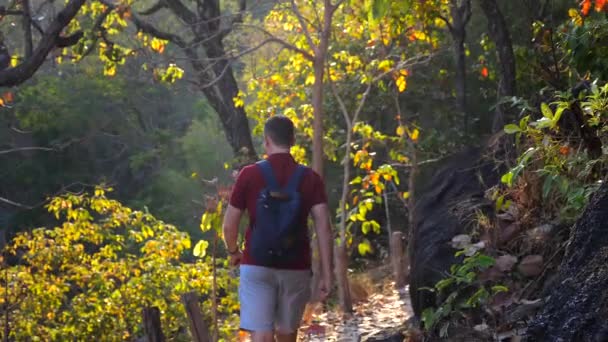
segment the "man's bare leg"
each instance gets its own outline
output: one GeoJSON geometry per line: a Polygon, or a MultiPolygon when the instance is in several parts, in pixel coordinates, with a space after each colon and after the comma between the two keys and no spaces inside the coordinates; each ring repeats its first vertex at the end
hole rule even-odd
{"type": "Polygon", "coordinates": [[[297,340],[297,332],[289,333],[283,333],[277,332],[276,335],[276,342],[296,342],[297,340]]]}
{"type": "Polygon", "coordinates": [[[254,342],[275,342],[274,337],[274,332],[270,331],[260,331],[256,332],[251,332],[250,337],[251,335],[251,341],[254,342]]]}

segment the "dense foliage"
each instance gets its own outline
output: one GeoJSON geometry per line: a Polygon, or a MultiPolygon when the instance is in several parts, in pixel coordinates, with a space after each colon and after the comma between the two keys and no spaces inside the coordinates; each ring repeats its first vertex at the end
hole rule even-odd
{"type": "MultiPolygon", "coordinates": [[[[196,262],[186,262],[183,257],[192,246],[188,235],[157,219],[148,212],[132,210],[105,196],[105,189],[99,188],[91,195],[64,195],[51,200],[47,208],[60,222],[56,228],[37,228],[31,232],[18,234],[7,248],[3,259],[1,299],[11,338],[18,340],[33,338],[37,340],[100,340],[129,340],[142,335],[142,311],[144,307],[155,306],[160,309],[163,331],[168,340],[189,341],[187,318],[179,295],[193,290],[208,299],[211,295],[213,266],[208,257],[196,262]]],[[[234,278],[228,276],[226,268],[217,271],[217,285],[228,295],[217,308],[222,317],[221,335],[230,341],[234,333],[237,304],[234,278]]],[[[207,313],[212,308],[209,300],[201,304],[207,313]]],[[[215,267],[222,267],[226,262],[218,259],[215,267]]]]}
{"type": "MultiPolygon", "coordinates": [[[[221,337],[232,340],[237,307],[234,279],[228,276],[220,244],[220,223],[233,171],[243,165],[240,147],[260,149],[261,124],[271,115],[286,114],[296,125],[297,144],[291,151],[298,161],[308,164],[313,159],[315,75],[322,74],[323,155],[329,162],[324,172],[336,225],[336,242],[345,242],[350,259],[369,261],[387,256],[387,241],[393,231],[409,231],[419,183],[423,185],[439,160],[467,145],[486,146],[495,141],[508,153],[498,155],[497,165],[507,165],[501,183],[487,190],[487,200],[496,208],[492,214],[477,212],[473,231],[458,247],[461,263],[453,266],[445,279],[428,289],[443,296],[422,318],[428,334],[450,335],[450,326],[488,321],[487,307],[525,293],[521,276],[507,267],[525,255],[546,260],[559,254],[550,247],[563,242],[563,227],[573,223],[608,172],[608,49],[608,2],[597,0],[502,1],[486,0],[389,1],[377,0],[258,2],[248,9],[227,1],[104,1],[85,1],[62,34],[83,33],[73,45],[54,48],[43,65],[27,83],[0,91],[0,227],[9,240],[4,252],[0,301],[11,336],[18,339],[34,336],[42,340],[72,340],[106,335],[108,340],[134,339],[142,334],[141,308],[159,306],[165,334],[171,340],[188,340],[187,326],[179,295],[192,289],[207,298],[214,287],[227,295],[214,307],[204,300],[205,317],[221,318],[221,337]],[[511,219],[510,229],[531,234],[541,227],[553,227],[543,244],[535,240],[498,246],[483,240],[485,234],[505,228],[496,223],[501,216],[511,219]],[[321,63],[315,59],[320,38],[328,39],[327,56],[321,63]],[[327,3],[338,3],[327,32],[323,31],[327,3]],[[101,182],[115,187],[115,200],[106,197],[101,182]],[[492,127],[499,114],[506,118],[506,126],[492,127]],[[487,276],[496,267],[506,268],[499,275],[487,276]]],[[[27,65],[28,55],[23,29],[17,20],[27,1],[12,3],[0,18],[0,43],[11,53],[7,71],[27,65]]],[[[29,0],[39,31],[49,27],[60,4],[29,0]]],[[[42,32],[37,32],[33,43],[42,42],[42,32]]]]}

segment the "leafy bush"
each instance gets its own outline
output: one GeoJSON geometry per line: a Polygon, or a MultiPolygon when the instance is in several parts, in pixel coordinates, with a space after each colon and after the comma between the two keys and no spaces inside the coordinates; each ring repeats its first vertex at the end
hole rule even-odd
{"type": "Polygon", "coordinates": [[[582,93],[579,98],[574,98],[570,92],[558,95],[557,100],[551,103],[542,103],[540,107],[541,117],[537,120],[532,120],[530,115],[523,117],[518,124],[508,124],[504,129],[506,133],[515,134],[520,149],[524,151],[518,159],[517,165],[502,177],[502,182],[509,187],[513,187],[524,170],[536,174],[542,181],[542,199],[546,202],[555,203],[561,220],[568,222],[576,218],[583,209],[590,195],[597,189],[604,174],[608,157],[605,147],[608,142],[608,84],[600,86],[594,81],[588,93],[582,93]],[[581,114],[582,126],[591,133],[569,132],[559,124],[565,112],[575,116],[577,110],[581,114]],[[605,149],[598,151],[591,151],[588,141],[598,141],[605,149]]]}
{"type": "Polygon", "coordinates": [[[484,244],[469,244],[457,252],[456,256],[465,256],[461,263],[452,265],[448,274],[431,288],[422,288],[435,293],[442,299],[438,307],[429,307],[423,311],[421,319],[425,330],[432,333],[440,325],[439,335],[443,338],[447,337],[449,328],[453,321],[466,317],[467,310],[471,310],[487,304],[492,297],[501,292],[508,292],[508,288],[500,284],[492,284],[488,281],[479,279],[480,273],[495,265],[495,259],[481,252],[484,244]]]}
{"type": "MultiPolygon", "coordinates": [[[[9,322],[10,338],[17,340],[104,340],[108,341],[129,340],[142,335],[141,312],[146,305],[160,308],[163,331],[168,340],[189,341],[188,323],[180,298],[181,293],[193,291],[208,297],[212,282],[212,266],[207,262],[186,263],[180,260],[184,252],[191,248],[190,237],[171,225],[158,220],[146,212],[132,210],[106,197],[103,188],[97,188],[93,195],[79,195],[69,194],[52,199],[46,208],[62,223],[53,229],[40,228],[16,236],[5,252],[6,257],[1,274],[0,303],[9,322]]],[[[232,334],[238,306],[233,296],[226,298],[218,308],[223,318],[220,329],[224,338],[232,334]]],[[[236,283],[223,269],[218,269],[217,285],[231,294],[235,293],[236,283]]],[[[203,304],[204,313],[210,312],[211,304],[207,300],[203,304]]],[[[224,264],[225,260],[218,260],[218,264],[224,264]]]]}

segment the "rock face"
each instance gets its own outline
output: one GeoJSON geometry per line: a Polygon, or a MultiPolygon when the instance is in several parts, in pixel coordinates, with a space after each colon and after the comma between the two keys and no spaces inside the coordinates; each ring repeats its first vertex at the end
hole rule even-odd
{"type": "MultiPolygon", "coordinates": [[[[418,181],[416,205],[414,212],[414,224],[409,252],[410,262],[410,288],[413,310],[417,318],[425,308],[436,305],[436,297],[428,291],[421,290],[422,287],[432,287],[435,283],[443,278],[442,273],[448,272],[451,265],[458,261],[453,257],[456,251],[451,247],[450,242],[455,235],[467,233],[471,222],[475,220],[475,211],[487,212],[492,210],[493,204],[484,198],[484,191],[497,183],[501,174],[492,160],[487,160],[482,157],[482,150],[477,148],[470,148],[464,151],[448,157],[432,167],[437,170],[427,183],[421,187],[418,181]]],[[[420,172],[424,176],[425,170],[420,172]]]]}
{"type": "Polygon", "coordinates": [[[584,212],[572,229],[565,256],[559,269],[555,285],[548,289],[546,295],[546,303],[529,327],[528,333],[531,341],[608,341],[608,184],[603,184],[599,191],[595,194],[584,212]]]}

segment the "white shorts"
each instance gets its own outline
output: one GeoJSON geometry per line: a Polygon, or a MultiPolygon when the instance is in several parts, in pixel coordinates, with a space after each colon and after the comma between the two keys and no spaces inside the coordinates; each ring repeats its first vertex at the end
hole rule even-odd
{"type": "Polygon", "coordinates": [[[296,332],[300,325],[305,306],[310,297],[311,275],[311,270],[283,270],[251,265],[240,265],[239,293],[240,309],[240,329],[247,331],[277,331],[285,334],[296,332]]]}

